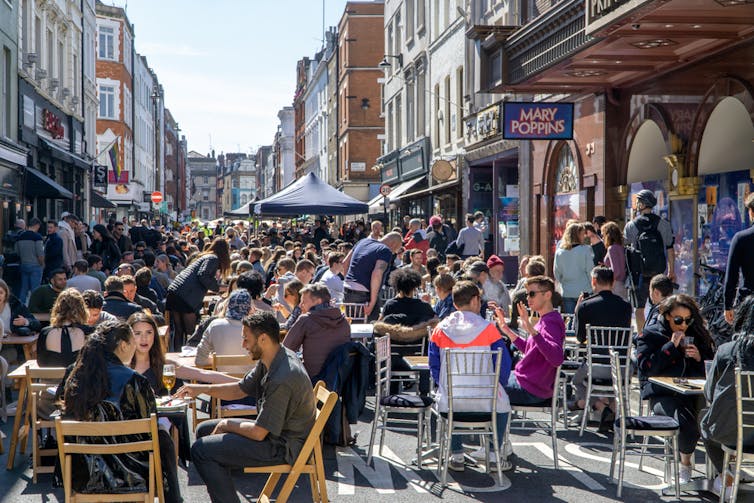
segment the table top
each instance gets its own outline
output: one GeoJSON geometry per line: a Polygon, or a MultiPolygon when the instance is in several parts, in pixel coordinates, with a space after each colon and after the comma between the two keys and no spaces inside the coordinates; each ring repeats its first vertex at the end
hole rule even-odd
{"type": "Polygon", "coordinates": [[[374,328],[374,324],[351,324],[351,338],[359,338],[372,337],[374,328]]]}
{"type": "Polygon", "coordinates": [[[36,342],[39,338],[39,334],[34,334],[26,336],[21,336],[11,335],[6,337],[0,338],[0,344],[7,344],[16,345],[31,344],[36,342]]]}
{"type": "Polygon", "coordinates": [[[173,361],[180,366],[187,367],[194,367],[198,368],[195,363],[195,356],[181,356],[182,353],[176,352],[174,353],[168,353],[165,355],[167,360],[173,361]]]}
{"type": "Polygon", "coordinates": [[[428,356],[404,356],[403,359],[408,363],[410,370],[428,370],[429,368],[428,356]]]}
{"type": "Polygon", "coordinates": [[[658,376],[656,377],[650,377],[649,382],[662,386],[683,395],[700,395],[704,393],[704,385],[705,379],[701,378],[696,378],[684,379],[685,383],[674,383],[675,377],[658,376]]]}

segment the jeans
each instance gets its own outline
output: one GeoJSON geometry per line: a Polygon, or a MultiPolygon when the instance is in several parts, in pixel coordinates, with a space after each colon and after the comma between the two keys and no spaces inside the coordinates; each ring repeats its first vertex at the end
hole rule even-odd
{"type": "Polygon", "coordinates": [[[508,395],[511,404],[522,405],[530,405],[542,403],[548,399],[534,395],[522,388],[516,377],[515,372],[511,372],[509,378],[508,383],[503,387],[508,395]]]}
{"type": "MultiPolygon", "coordinates": [[[[502,450],[509,413],[507,412],[498,412],[496,416],[497,432],[499,446],[502,450]]],[[[462,440],[463,435],[452,435],[451,440],[451,454],[456,454],[463,453],[462,440]]],[[[463,420],[464,412],[460,412],[458,413],[454,413],[454,418],[458,420],[463,420]]],[[[490,439],[490,446],[492,451],[492,443],[490,439]]]]}
{"type": "MultiPolygon", "coordinates": [[[[587,363],[584,363],[574,374],[572,381],[575,391],[576,400],[584,400],[586,397],[588,372],[587,363]]],[[[611,370],[610,366],[599,364],[592,364],[592,380],[611,380],[612,378],[611,370]]],[[[592,403],[597,400],[593,398],[592,403]]]]}
{"type": "Polygon", "coordinates": [[[264,466],[286,463],[284,447],[271,441],[268,435],[263,441],[257,441],[238,435],[230,433],[215,435],[211,434],[219,420],[211,420],[200,423],[196,431],[196,441],[191,449],[191,459],[206,485],[212,503],[240,503],[231,474],[231,469],[240,469],[247,466],[264,466]]]}
{"type": "Polygon", "coordinates": [[[28,295],[41,284],[43,268],[41,265],[21,264],[20,269],[21,275],[20,282],[20,286],[18,294],[18,298],[22,303],[26,304],[28,295]]]}
{"type": "Polygon", "coordinates": [[[562,297],[561,312],[564,314],[572,314],[575,312],[575,308],[578,300],[577,298],[562,297]]]}
{"type": "Polygon", "coordinates": [[[679,451],[684,454],[690,454],[694,452],[701,433],[698,418],[700,408],[698,399],[702,397],[690,396],[674,395],[668,396],[651,397],[650,402],[655,415],[661,415],[675,418],[678,422],[680,426],[679,435],[679,451]]]}
{"type": "MultiPolygon", "coordinates": [[[[368,292],[363,292],[344,288],[344,303],[356,303],[365,304],[370,302],[371,298],[371,294],[368,292]]],[[[368,317],[368,322],[376,321],[380,314],[380,301],[378,296],[377,302],[372,311],[368,317]]]]}

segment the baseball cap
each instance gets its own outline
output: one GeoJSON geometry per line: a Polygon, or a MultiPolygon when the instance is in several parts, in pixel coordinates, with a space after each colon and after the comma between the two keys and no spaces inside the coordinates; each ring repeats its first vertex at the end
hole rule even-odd
{"type": "Polygon", "coordinates": [[[498,265],[500,265],[504,266],[504,262],[498,256],[493,254],[488,259],[486,264],[489,269],[498,265]]]}
{"type": "Polygon", "coordinates": [[[435,216],[430,217],[429,221],[429,225],[432,226],[442,224],[442,220],[441,217],[435,215],[435,216]]]}
{"type": "Polygon", "coordinates": [[[489,268],[483,261],[477,261],[472,264],[466,269],[467,273],[477,275],[483,272],[485,273],[489,273],[489,268]]]}

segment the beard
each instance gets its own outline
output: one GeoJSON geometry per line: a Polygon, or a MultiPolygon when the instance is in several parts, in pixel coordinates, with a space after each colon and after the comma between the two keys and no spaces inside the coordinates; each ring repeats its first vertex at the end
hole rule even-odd
{"type": "Polygon", "coordinates": [[[253,360],[260,360],[262,356],[262,351],[258,344],[255,344],[249,351],[249,353],[252,357],[253,360]]]}

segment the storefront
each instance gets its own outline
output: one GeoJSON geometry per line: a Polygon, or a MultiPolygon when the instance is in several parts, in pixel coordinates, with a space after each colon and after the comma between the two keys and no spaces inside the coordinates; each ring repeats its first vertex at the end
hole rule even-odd
{"type": "Polygon", "coordinates": [[[23,196],[19,191],[22,186],[21,170],[26,164],[26,152],[14,145],[0,141],[0,198],[3,202],[0,206],[0,236],[4,236],[8,230],[12,229],[16,218],[20,218],[24,215],[25,205],[21,205],[21,201],[24,201],[23,196]],[[19,203],[18,210],[16,204],[19,203]]]}
{"type": "Polygon", "coordinates": [[[80,216],[84,215],[84,196],[88,187],[87,179],[91,168],[91,162],[83,159],[83,123],[72,116],[66,114],[36,92],[34,88],[23,79],[19,79],[19,92],[22,105],[21,130],[21,139],[29,149],[28,163],[23,178],[24,194],[31,206],[32,215],[44,219],[53,218],[57,219],[63,211],[69,211],[80,216]]]}

